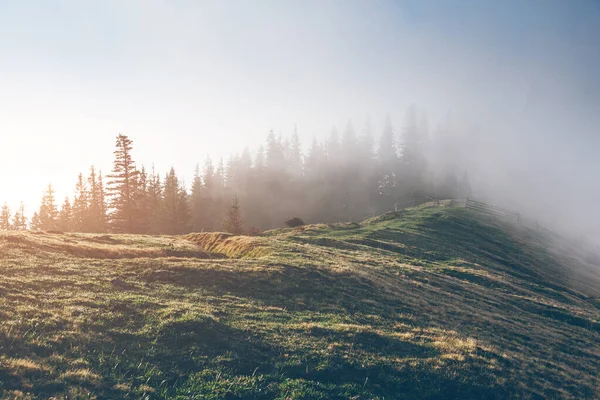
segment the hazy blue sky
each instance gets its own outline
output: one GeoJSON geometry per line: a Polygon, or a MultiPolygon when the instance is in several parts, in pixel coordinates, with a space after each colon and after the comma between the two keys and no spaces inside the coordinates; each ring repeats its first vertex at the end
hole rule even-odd
{"type": "Polygon", "coordinates": [[[483,169],[509,183],[522,168],[559,175],[572,170],[598,183],[600,139],[600,2],[592,0],[486,1],[157,1],[54,1],[0,0],[0,200],[16,204],[22,199],[36,207],[45,183],[54,182],[59,202],[74,185],[77,173],[94,164],[108,173],[115,134],[123,131],[135,141],[135,160],[148,166],[153,162],[163,172],[172,164],[189,181],[195,164],[208,153],[217,156],[259,145],[270,128],[287,135],[296,123],[303,141],[328,133],[335,124],[341,130],[350,119],[359,131],[369,114],[377,134],[388,112],[398,128],[405,109],[412,103],[428,113],[432,127],[449,117],[479,128],[478,150],[483,169]],[[494,167],[514,159],[514,172],[494,167]],[[560,164],[565,168],[548,170],[548,166],[560,164]],[[535,155],[523,163],[526,153],[535,155]]]}

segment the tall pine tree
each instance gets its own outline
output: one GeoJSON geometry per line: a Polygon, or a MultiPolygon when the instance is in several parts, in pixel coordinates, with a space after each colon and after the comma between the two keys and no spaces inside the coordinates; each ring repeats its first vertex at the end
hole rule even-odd
{"type": "Polygon", "coordinates": [[[88,178],[89,198],[89,202],[87,216],[87,227],[90,232],[106,232],[106,208],[104,196],[104,191],[101,173],[98,176],[93,165],[90,169],[90,174],[88,178]]]}
{"type": "Polygon", "coordinates": [[[149,200],[148,193],[148,177],[144,166],[142,166],[138,176],[135,195],[135,209],[137,232],[142,233],[148,233],[150,226],[149,200]]]}
{"type": "Polygon", "coordinates": [[[25,215],[25,211],[24,204],[21,202],[20,206],[17,212],[14,214],[12,223],[13,229],[22,231],[27,229],[27,219],[25,215]]]}
{"type": "Polygon", "coordinates": [[[64,232],[69,232],[73,230],[73,223],[72,206],[67,195],[64,202],[58,215],[58,220],[57,225],[58,229],[64,232]]]}
{"type": "Polygon", "coordinates": [[[174,168],[171,168],[168,174],[165,176],[163,188],[163,195],[161,211],[161,231],[167,234],[173,235],[178,233],[178,216],[179,194],[179,183],[174,168]]]}
{"type": "Polygon", "coordinates": [[[189,233],[191,228],[191,213],[189,200],[189,196],[186,189],[184,182],[180,181],[179,185],[177,201],[177,211],[176,215],[177,221],[177,233],[182,234],[189,233]]]}
{"type": "Polygon", "coordinates": [[[40,229],[45,230],[53,230],[57,228],[57,223],[58,213],[57,208],[55,203],[54,190],[51,184],[49,184],[46,190],[42,199],[42,203],[40,207],[39,214],[40,229]]]}
{"type": "Polygon", "coordinates": [[[148,181],[147,197],[148,217],[148,231],[153,234],[161,233],[161,225],[160,216],[162,204],[162,189],[160,177],[156,172],[153,165],[148,181]]]}
{"type": "Polygon", "coordinates": [[[38,212],[34,212],[32,216],[31,221],[30,228],[33,230],[38,231],[42,229],[42,224],[38,212]]]}
{"type": "Polygon", "coordinates": [[[12,227],[10,219],[11,215],[10,210],[7,204],[5,203],[4,203],[0,211],[0,230],[8,230],[12,227]]]}
{"type": "Polygon", "coordinates": [[[240,205],[236,194],[233,199],[225,220],[223,224],[223,228],[228,232],[235,235],[241,235],[243,232],[243,221],[241,215],[240,205]]]}
{"type": "Polygon", "coordinates": [[[135,198],[137,187],[137,180],[139,173],[136,168],[131,155],[132,147],[133,142],[125,135],[119,134],[116,139],[114,155],[113,169],[112,173],[109,177],[107,191],[110,197],[110,219],[111,229],[116,232],[133,233],[137,231],[136,220],[135,198]]]}
{"type": "Polygon", "coordinates": [[[82,173],[80,173],[76,184],[75,193],[72,206],[72,220],[71,222],[72,230],[76,232],[87,232],[89,231],[88,194],[88,190],[82,173]]]}
{"type": "Polygon", "coordinates": [[[199,165],[197,165],[195,170],[191,188],[191,192],[189,201],[190,203],[191,225],[191,229],[194,231],[199,232],[203,230],[203,226],[204,218],[203,211],[204,207],[203,200],[203,194],[202,179],[199,165]]]}

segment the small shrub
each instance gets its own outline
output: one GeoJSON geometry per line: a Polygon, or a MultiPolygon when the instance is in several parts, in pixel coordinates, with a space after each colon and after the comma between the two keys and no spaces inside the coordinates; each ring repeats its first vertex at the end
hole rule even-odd
{"type": "Polygon", "coordinates": [[[294,228],[295,227],[299,227],[305,225],[304,221],[301,219],[297,217],[295,217],[285,221],[286,226],[294,228]]]}

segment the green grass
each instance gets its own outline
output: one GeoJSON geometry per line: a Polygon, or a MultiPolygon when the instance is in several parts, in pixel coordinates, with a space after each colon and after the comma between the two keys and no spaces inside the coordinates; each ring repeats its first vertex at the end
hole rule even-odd
{"type": "Polygon", "coordinates": [[[222,234],[201,234],[182,237],[119,235],[0,233],[0,399],[26,398],[332,399],[405,399],[422,398],[459,399],[554,398],[600,398],[600,313],[598,269],[567,246],[552,242],[535,231],[517,228],[461,208],[424,206],[397,213],[391,213],[357,224],[316,225],[267,232],[263,237],[233,237],[222,234]]]}

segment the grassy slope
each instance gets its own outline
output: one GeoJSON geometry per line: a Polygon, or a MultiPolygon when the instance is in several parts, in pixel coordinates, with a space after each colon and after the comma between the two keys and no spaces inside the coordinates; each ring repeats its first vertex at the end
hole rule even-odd
{"type": "Polygon", "coordinates": [[[0,242],[0,398],[47,398],[53,396],[112,398],[303,398],[378,399],[443,398],[600,398],[600,306],[590,265],[565,249],[550,247],[535,232],[513,229],[460,208],[425,207],[386,215],[361,224],[317,225],[302,230],[275,230],[261,238],[191,235],[186,238],[114,235],[3,233],[0,242]],[[589,272],[584,281],[567,271],[567,264],[589,272]]]}

